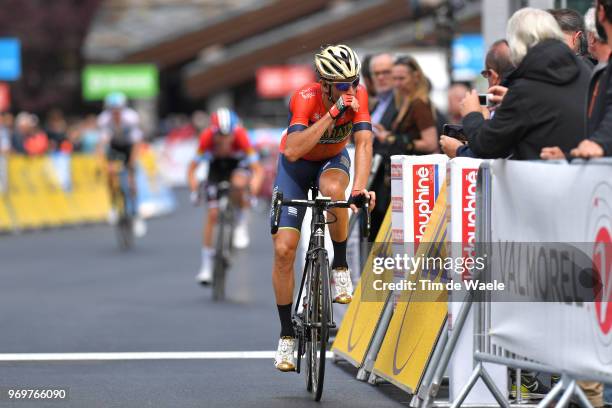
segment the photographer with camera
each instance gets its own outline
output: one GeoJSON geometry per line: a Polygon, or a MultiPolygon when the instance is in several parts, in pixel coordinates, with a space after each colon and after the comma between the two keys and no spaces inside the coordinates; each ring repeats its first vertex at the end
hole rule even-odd
{"type": "MultiPolygon", "coordinates": [[[[510,58],[510,50],[507,42],[504,38],[493,43],[489,49],[485,58],[485,69],[480,73],[487,81],[489,86],[488,95],[480,95],[482,105],[487,107],[487,111],[483,110],[484,117],[488,119],[493,116],[494,111],[499,104],[507,89],[502,85],[510,73],[515,69],[510,58]]],[[[463,132],[463,126],[453,124],[444,127],[441,138],[440,143],[442,151],[450,157],[476,157],[467,144],[467,140],[463,132]]],[[[461,115],[461,103],[468,92],[468,88],[465,88],[458,104],[459,115],[461,115]]]]}

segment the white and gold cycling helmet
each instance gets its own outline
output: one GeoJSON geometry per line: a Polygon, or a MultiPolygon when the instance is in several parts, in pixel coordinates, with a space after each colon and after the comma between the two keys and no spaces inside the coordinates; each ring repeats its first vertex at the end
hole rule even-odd
{"type": "Polygon", "coordinates": [[[331,81],[349,81],[359,76],[361,65],[359,58],[352,49],[345,45],[341,44],[337,45],[330,45],[323,48],[320,52],[316,54],[314,60],[316,69],[319,75],[324,79],[331,81]]]}

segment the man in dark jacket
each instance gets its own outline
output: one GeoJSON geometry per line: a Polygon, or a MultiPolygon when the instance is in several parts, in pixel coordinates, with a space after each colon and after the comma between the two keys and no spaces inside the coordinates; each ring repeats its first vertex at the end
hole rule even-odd
{"type": "Polygon", "coordinates": [[[524,160],[539,159],[541,149],[546,146],[557,145],[564,151],[569,152],[585,135],[584,123],[582,119],[584,110],[584,91],[588,85],[589,71],[560,39],[552,37],[527,47],[528,51],[515,70],[508,77],[509,89],[494,117],[488,121],[483,117],[476,92],[469,94],[464,101],[464,132],[468,139],[470,147],[479,158],[503,158],[511,155],[515,159],[524,160]]]}
{"type": "Polygon", "coordinates": [[[392,55],[387,53],[382,53],[372,57],[369,65],[377,98],[377,102],[371,112],[371,118],[374,132],[373,153],[380,156],[382,160],[373,180],[371,190],[375,191],[378,201],[371,215],[371,226],[370,241],[374,241],[379,230],[390,202],[390,147],[384,136],[391,127],[397,113],[393,96],[393,84],[391,75],[394,59],[392,55]]]}
{"type": "MultiPolygon", "coordinates": [[[[598,65],[594,71],[588,89],[587,105],[585,109],[586,113],[586,134],[588,138],[580,142],[577,148],[571,150],[571,156],[583,158],[593,158],[605,156],[612,156],[612,64],[598,65]]],[[[599,0],[596,10],[596,24],[599,37],[607,41],[608,45],[612,45],[612,0],[599,0]]],[[[549,147],[542,149],[541,158],[546,159],[563,159],[565,156],[559,147],[549,147]]]]}

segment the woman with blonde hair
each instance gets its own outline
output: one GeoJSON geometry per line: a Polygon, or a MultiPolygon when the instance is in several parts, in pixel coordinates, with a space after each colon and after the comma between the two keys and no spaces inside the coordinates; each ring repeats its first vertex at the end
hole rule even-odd
{"type": "Polygon", "coordinates": [[[438,152],[438,143],[434,110],[429,97],[429,86],[427,80],[421,68],[415,59],[409,56],[397,58],[392,69],[392,75],[395,93],[395,102],[398,112],[392,126],[388,141],[394,145],[395,154],[426,154],[438,152]]]}

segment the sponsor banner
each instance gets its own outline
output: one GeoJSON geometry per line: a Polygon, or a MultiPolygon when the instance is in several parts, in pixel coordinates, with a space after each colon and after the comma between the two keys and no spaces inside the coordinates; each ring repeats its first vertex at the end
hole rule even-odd
{"type": "MultiPolygon", "coordinates": [[[[0,82],[0,112],[4,112],[9,110],[11,106],[10,88],[8,84],[4,82],[0,82]]],[[[0,146],[1,150],[2,146],[0,146]]]]}
{"type": "MultiPolygon", "coordinates": [[[[476,197],[478,169],[482,160],[469,158],[455,158],[449,162],[450,200],[450,218],[449,222],[450,240],[455,244],[450,246],[452,257],[461,257],[465,258],[476,257],[475,248],[476,218],[476,197]]],[[[453,401],[468,381],[473,369],[473,360],[472,356],[474,348],[473,335],[473,309],[466,321],[449,363],[449,400],[453,401]]],[[[466,399],[464,404],[496,404],[495,400],[480,378],[466,399]]],[[[506,367],[499,365],[485,363],[487,370],[492,377],[499,389],[507,389],[506,378],[506,367]]],[[[449,332],[453,330],[453,317],[458,315],[463,303],[457,296],[448,305],[449,332]]],[[[467,269],[464,273],[460,275],[456,269],[455,277],[462,276],[469,278],[470,273],[467,269]]]]}
{"type": "MultiPolygon", "coordinates": [[[[374,373],[412,394],[418,389],[424,372],[443,325],[447,312],[446,290],[441,290],[423,295],[421,289],[410,291],[402,291],[400,295],[392,318],[374,365],[374,373]],[[410,301],[414,297],[430,297],[434,296],[443,300],[434,302],[410,301]]],[[[445,243],[447,239],[447,224],[448,218],[446,186],[444,184],[431,214],[431,220],[426,229],[422,242],[418,247],[415,257],[434,256],[445,256],[445,243]]],[[[434,282],[440,282],[446,279],[443,269],[426,270],[421,267],[409,278],[415,281],[421,279],[428,279],[434,282]]]]}
{"type": "Polygon", "coordinates": [[[15,81],[19,79],[21,75],[21,44],[18,38],[5,37],[0,39],[0,80],[15,81]]]}
{"type": "Polygon", "coordinates": [[[267,66],[259,68],[256,72],[256,88],[259,96],[263,98],[283,98],[299,88],[305,85],[316,81],[315,73],[310,65],[282,65],[280,66],[267,66]]]}
{"type": "Polygon", "coordinates": [[[538,254],[536,263],[527,260],[529,254],[515,255],[516,261],[511,263],[501,262],[492,252],[490,260],[492,279],[513,278],[515,283],[509,282],[508,289],[513,296],[522,296],[528,301],[519,303],[491,302],[492,323],[490,332],[493,343],[515,353],[550,365],[577,378],[588,378],[592,374],[612,379],[612,183],[610,179],[612,163],[592,163],[575,165],[498,160],[491,163],[492,207],[491,229],[493,242],[513,243],[524,242],[584,243],[593,268],[590,271],[594,301],[571,301],[543,299],[547,293],[563,293],[568,283],[563,276],[563,254],[546,250],[546,244],[538,254]],[[539,284],[543,279],[546,283],[545,292],[524,286],[539,284]]]}
{"type": "Polygon", "coordinates": [[[157,67],[152,64],[110,64],[108,65],[90,65],[86,66],[82,73],[82,80],[83,96],[84,100],[91,101],[103,100],[109,93],[119,91],[124,93],[131,99],[150,99],[156,97],[159,91],[159,75],[157,67]]]}
{"type": "Polygon", "coordinates": [[[381,297],[376,301],[369,299],[365,302],[362,295],[364,287],[368,287],[376,276],[372,269],[372,259],[376,256],[388,256],[392,255],[391,240],[391,212],[389,207],[375,241],[386,243],[377,247],[377,252],[372,251],[367,262],[355,291],[354,297],[347,310],[332,347],[332,351],[358,367],[362,365],[382,313],[388,292],[381,291],[376,294],[381,297]]]}
{"type": "Polygon", "coordinates": [[[422,239],[433,210],[439,192],[446,175],[446,164],[449,158],[445,155],[436,154],[421,156],[391,156],[391,171],[392,175],[391,186],[391,197],[403,199],[401,205],[393,200],[393,207],[392,226],[393,230],[402,230],[403,234],[393,234],[394,243],[419,243],[422,239]]]}

